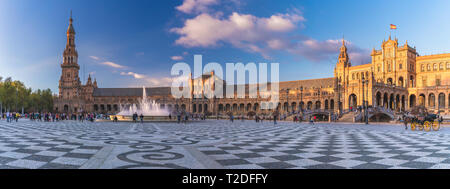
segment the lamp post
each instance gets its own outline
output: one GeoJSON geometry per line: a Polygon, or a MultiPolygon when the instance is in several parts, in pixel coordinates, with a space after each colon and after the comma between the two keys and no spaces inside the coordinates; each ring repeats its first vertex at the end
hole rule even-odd
{"type": "Polygon", "coordinates": [[[368,107],[368,102],[369,96],[368,94],[369,88],[368,84],[369,86],[369,80],[366,79],[366,86],[367,84],[366,89],[366,93],[367,91],[366,96],[367,100],[366,98],[366,103],[365,116],[366,124],[368,124],[368,111],[367,113],[368,107]]]}
{"type": "MultiPolygon", "coordinates": [[[[321,106],[320,108],[321,104],[320,99],[321,94],[321,90],[320,89],[322,88],[318,88],[318,99],[320,103],[320,105],[318,109],[319,109],[320,112],[321,106]]],[[[317,106],[317,104],[315,105],[317,106]]],[[[318,107],[316,107],[316,108],[317,108],[318,107]]]]}
{"type": "Polygon", "coordinates": [[[366,118],[365,115],[365,94],[364,96],[365,92],[364,87],[365,84],[365,80],[363,76],[362,79],[362,95],[363,105],[362,103],[363,107],[364,108],[362,108],[364,112],[363,116],[364,114],[364,122],[366,118]]]}
{"type": "Polygon", "coordinates": [[[287,97],[286,95],[287,101],[286,99],[287,103],[287,108],[286,106],[287,110],[287,113],[289,113],[289,94],[290,90],[289,87],[286,91],[286,93],[287,97]]]}
{"type": "MultiPolygon", "coordinates": [[[[364,115],[363,113],[365,124],[368,124],[367,111],[367,103],[365,97],[365,90],[364,88],[366,83],[368,83],[368,79],[367,81],[363,76],[362,81],[362,86],[363,92],[362,90],[363,100],[363,105],[364,115]]],[[[367,97],[368,99],[368,96],[367,97]]]]}
{"type": "Polygon", "coordinates": [[[300,86],[300,90],[301,94],[300,93],[301,97],[300,104],[301,113],[303,114],[303,109],[302,102],[304,106],[303,99],[303,86],[300,86]]]}
{"type": "Polygon", "coordinates": [[[341,111],[341,96],[340,92],[341,84],[341,80],[339,77],[338,86],[338,113],[340,117],[341,111]]]}

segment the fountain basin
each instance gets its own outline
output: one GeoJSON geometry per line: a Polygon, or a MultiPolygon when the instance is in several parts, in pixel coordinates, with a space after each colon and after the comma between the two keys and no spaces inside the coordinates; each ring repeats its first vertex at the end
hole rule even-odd
{"type": "MultiPolygon", "coordinates": [[[[169,117],[170,116],[144,116],[143,119],[144,122],[172,122],[176,121],[176,118],[175,120],[173,116],[171,120],[169,117]]],[[[112,120],[114,120],[114,116],[116,116],[118,121],[123,122],[131,122],[133,121],[133,117],[131,114],[130,116],[126,115],[111,115],[110,118],[112,120]]],[[[137,120],[139,123],[140,119],[139,116],[137,120]]]]}

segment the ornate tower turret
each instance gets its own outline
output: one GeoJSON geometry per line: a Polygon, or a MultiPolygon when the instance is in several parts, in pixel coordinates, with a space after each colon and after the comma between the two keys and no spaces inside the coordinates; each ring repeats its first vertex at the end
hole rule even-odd
{"type": "Polygon", "coordinates": [[[80,93],[81,82],[79,76],[79,70],[80,68],[77,62],[78,58],[78,54],[76,50],[75,41],[75,30],[73,26],[72,12],[69,21],[69,26],[67,32],[67,43],[65,49],[63,53],[63,62],[61,65],[62,70],[62,74],[59,83],[59,94],[60,98],[67,99],[71,99],[78,96],[80,93]]]}
{"type": "Polygon", "coordinates": [[[96,79],[94,79],[94,83],[93,84],[94,88],[98,88],[96,79]]]}
{"type": "Polygon", "coordinates": [[[92,84],[91,76],[89,73],[88,79],[86,83],[87,86],[93,85],[92,84]]]}
{"type": "Polygon", "coordinates": [[[343,38],[342,43],[342,45],[340,49],[339,59],[338,60],[338,64],[343,64],[344,66],[345,67],[350,66],[348,53],[347,52],[347,47],[345,45],[345,41],[343,38]]]}

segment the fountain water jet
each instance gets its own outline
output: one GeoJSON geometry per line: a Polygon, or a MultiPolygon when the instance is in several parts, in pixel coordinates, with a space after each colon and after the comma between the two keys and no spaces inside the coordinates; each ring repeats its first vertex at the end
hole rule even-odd
{"type": "Polygon", "coordinates": [[[166,108],[161,108],[159,103],[157,103],[153,100],[148,99],[147,96],[145,87],[143,87],[143,96],[139,103],[137,104],[127,105],[121,106],[120,110],[122,110],[116,115],[109,116],[113,121],[114,117],[117,117],[118,121],[132,121],[133,119],[133,114],[137,113],[138,117],[141,115],[145,116],[144,117],[144,121],[170,121],[169,117],[170,111],[166,108]]]}

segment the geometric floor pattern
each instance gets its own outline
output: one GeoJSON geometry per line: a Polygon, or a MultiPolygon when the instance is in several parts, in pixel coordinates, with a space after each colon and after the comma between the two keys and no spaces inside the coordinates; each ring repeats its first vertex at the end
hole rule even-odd
{"type": "Polygon", "coordinates": [[[0,169],[147,169],[202,169],[206,168],[241,169],[450,169],[450,128],[444,128],[436,132],[406,131],[402,125],[374,124],[369,125],[326,123],[312,125],[305,123],[280,122],[276,125],[270,122],[258,123],[251,121],[218,121],[214,120],[191,122],[187,124],[165,123],[140,123],[81,122],[67,121],[50,123],[21,120],[17,123],[8,123],[0,120],[0,169]]]}

